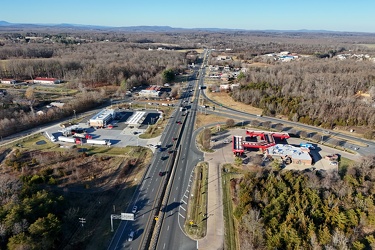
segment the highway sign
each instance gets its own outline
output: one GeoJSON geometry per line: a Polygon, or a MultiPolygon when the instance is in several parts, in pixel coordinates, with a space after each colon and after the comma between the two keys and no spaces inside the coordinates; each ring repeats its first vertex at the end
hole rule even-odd
{"type": "Polygon", "coordinates": [[[121,220],[127,220],[134,221],[134,214],[132,213],[121,213],[121,220]]]}

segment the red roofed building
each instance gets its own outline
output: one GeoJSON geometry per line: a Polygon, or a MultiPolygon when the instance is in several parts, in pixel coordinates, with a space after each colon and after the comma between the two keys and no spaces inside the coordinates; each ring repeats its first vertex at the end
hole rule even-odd
{"type": "Polygon", "coordinates": [[[61,81],[55,78],[46,78],[38,77],[33,80],[34,84],[59,84],[60,82],[61,81]]]}

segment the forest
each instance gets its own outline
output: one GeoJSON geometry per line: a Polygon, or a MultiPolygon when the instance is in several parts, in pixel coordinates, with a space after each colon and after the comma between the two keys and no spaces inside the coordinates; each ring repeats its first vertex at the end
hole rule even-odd
{"type": "Polygon", "coordinates": [[[375,157],[367,157],[355,166],[342,169],[338,172],[327,172],[323,170],[303,171],[288,171],[266,168],[260,168],[256,171],[246,173],[243,178],[231,178],[231,187],[233,200],[236,206],[234,214],[238,220],[241,249],[373,249],[375,245],[375,207],[374,203],[375,187],[374,183],[375,179],[375,157]]]}
{"type": "Polygon", "coordinates": [[[297,62],[283,63],[266,67],[249,68],[244,77],[240,80],[241,86],[233,91],[232,96],[234,100],[264,109],[262,114],[271,116],[280,115],[285,115],[291,120],[317,126],[332,129],[336,126],[367,126],[374,129],[375,121],[375,63],[370,61],[345,60],[341,61],[334,59],[306,58],[297,62]],[[367,99],[357,93],[366,93],[370,95],[367,99]]]}

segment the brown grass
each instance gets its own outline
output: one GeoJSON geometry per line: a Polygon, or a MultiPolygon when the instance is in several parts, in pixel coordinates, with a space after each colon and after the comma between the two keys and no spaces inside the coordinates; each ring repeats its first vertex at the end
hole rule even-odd
{"type": "Polygon", "coordinates": [[[202,114],[197,114],[196,119],[195,129],[205,126],[206,126],[213,123],[220,122],[226,122],[228,118],[227,118],[220,116],[209,114],[208,115],[202,114]]]}
{"type": "Polygon", "coordinates": [[[215,101],[223,104],[224,106],[237,109],[237,110],[249,113],[258,115],[262,114],[262,109],[258,108],[242,103],[234,101],[229,95],[228,93],[224,92],[216,92],[214,93],[207,91],[206,94],[209,98],[215,101]]]}

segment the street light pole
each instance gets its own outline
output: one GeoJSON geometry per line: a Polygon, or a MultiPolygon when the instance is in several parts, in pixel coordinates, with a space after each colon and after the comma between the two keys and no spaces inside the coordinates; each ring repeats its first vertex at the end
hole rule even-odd
{"type": "Polygon", "coordinates": [[[81,224],[82,228],[86,222],[86,219],[84,218],[79,218],[79,220],[81,224]]]}

